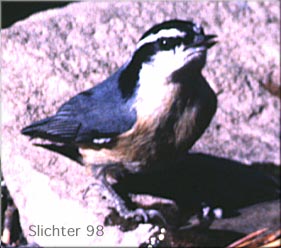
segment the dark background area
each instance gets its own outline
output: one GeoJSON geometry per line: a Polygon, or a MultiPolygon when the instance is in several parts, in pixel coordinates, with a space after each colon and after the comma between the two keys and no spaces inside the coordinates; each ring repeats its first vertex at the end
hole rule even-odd
{"type": "Polygon", "coordinates": [[[75,2],[77,1],[37,1],[19,2],[15,1],[11,2],[12,1],[3,1],[2,4],[2,23],[1,28],[5,28],[9,27],[19,20],[22,20],[34,13],[45,10],[54,8],[61,7],[68,5],[70,3],[75,2]]]}

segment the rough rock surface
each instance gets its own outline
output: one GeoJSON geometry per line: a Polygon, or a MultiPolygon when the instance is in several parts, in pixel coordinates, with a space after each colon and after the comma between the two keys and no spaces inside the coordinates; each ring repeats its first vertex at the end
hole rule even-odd
{"type": "Polygon", "coordinates": [[[220,40],[219,44],[210,50],[207,65],[203,72],[218,96],[218,110],[208,130],[195,145],[192,150],[249,163],[255,162],[280,164],[280,124],[280,56],[279,52],[280,38],[280,1],[256,2],[209,2],[142,3],[138,2],[108,3],[74,3],[64,8],[51,10],[36,14],[2,31],[2,162],[2,169],[7,184],[20,212],[23,229],[29,241],[34,241],[43,246],[65,245],[136,246],[148,240],[157,228],[150,230],[151,224],[141,225],[134,230],[123,233],[115,226],[104,226],[104,236],[98,236],[95,230],[92,236],[87,236],[87,225],[103,225],[104,218],[109,212],[107,203],[93,189],[87,196],[86,200],[82,200],[82,195],[88,185],[94,181],[86,172],[84,168],[66,158],[34,146],[20,134],[20,129],[31,122],[51,114],[65,101],[75,94],[100,82],[127,60],[134,49],[138,39],[146,29],[161,21],[174,18],[191,19],[202,24],[206,32],[217,34],[220,40]],[[30,225],[51,225],[77,228],[81,228],[79,234],[73,237],[54,237],[30,236],[30,225]]]}

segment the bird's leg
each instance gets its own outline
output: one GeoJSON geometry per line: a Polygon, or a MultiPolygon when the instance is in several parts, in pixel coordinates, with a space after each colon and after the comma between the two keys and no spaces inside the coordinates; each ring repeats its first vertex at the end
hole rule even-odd
{"type": "MultiPolygon", "coordinates": [[[[115,164],[111,164],[103,165],[105,164],[101,164],[97,165],[91,166],[91,170],[93,175],[95,178],[106,177],[105,172],[105,170],[115,167],[115,164]]],[[[106,185],[102,185],[98,183],[91,183],[85,190],[83,194],[82,198],[84,201],[89,191],[94,187],[103,187],[106,185]]],[[[106,178],[104,179],[105,181],[106,179],[106,178]]],[[[103,184],[103,179],[102,181],[103,184]]]]}
{"type": "MultiPolygon", "coordinates": [[[[112,173],[120,176],[120,175],[119,171],[122,166],[119,164],[111,164],[104,166],[100,171],[97,176],[100,178],[103,185],[106,190],[108,195],[108,199],[112,200],[112,204],[114,209],[117,211],[120,216],[121,217],[127,220],[130,219],[134,219],[136,222],[141,223],[146,223],[153,219],[157,218],[165,225],[167,224],[164,217],[162,215],[158,210],[151,209],[149,210],[138,208],[134,210],[130,210],[127,208],[125,200],[117,193],[107,179],[107,175],[112,173]],[[116,170],[117,167],[117,174],[115,170],[116,170]]],[[[121,169],[121,173],[122,173],[122,169],[121,169]]]]}

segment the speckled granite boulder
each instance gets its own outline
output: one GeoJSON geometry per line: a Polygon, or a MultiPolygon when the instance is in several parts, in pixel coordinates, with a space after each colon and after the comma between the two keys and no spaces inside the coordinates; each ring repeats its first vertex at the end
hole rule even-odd
{"type": "Polygon", "coordinates": [[[29,241],[33,241],[43,246],[73,245],[122,246],[137,246],[146,241],[158,228],[148,224],[140,225],[134,230],[123,232],[116,226],[104,226],[104,219],[110,211],[108,204],[97,192],[93,191],[82,201],[82,195],[88,185],[95,181],[86,172],[84,168],[66,158],[34,146],[20,133],[20,129],[31,122],[51,114],[65,101],[80,91],[91,87],[101,81],[125,62],[135,48],[135,44],[144,31],[156,23],[172,18],[191,19],[202,24],[207,32],[218,34],[220,43],[210,50],[207,65],[203,72],[218,96],[218,110],[208,130],[194,146],[193,150],[247,163],[258,162],[280,163],[279,117],[280,111],[280,61],[279,57],[280,33],[280,2],[209,2],[197,3],[193,2],[157,3],[126,2],[122,3],[74,3],[64,8],[51,10],[36,14],[2,31],[2,169],[7,184],[20,212],[23,229],[29,241]],[[75,236],[48,237],[39,235],[31,236],[30,225],[56,226],[70,228],[80,228],[80,232],[75,236]],[[87,226],[103,226],[104,235],[98,236],[95,231],[92,236],[87,236],[87,226]]]}

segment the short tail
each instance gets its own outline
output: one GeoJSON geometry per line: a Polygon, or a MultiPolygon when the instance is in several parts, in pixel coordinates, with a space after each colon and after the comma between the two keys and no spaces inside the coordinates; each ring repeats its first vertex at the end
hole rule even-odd
{"type": "Polygon", "coordinates": [[[75,122],[72,120],[68,118],[63,118],[55,116],[52,116],[39,121],[37,121],[28,126],[24,127],[20,132],[24,135],[30,136],[32,140],[32,138],[40,138],[45,139],[56,142],[69,143],[73,142],[75,139],[78,131],[80,127],[79,123],[75,122]]]}
{"type": "Polygon", "coordinates": [[[28,126],[24,127],[21,131],[22,134],[25,135],[29,136],[32,138],[38,137],[43,138],[44,134],[48,133],[47,132],[48,123],[51,121],[52,117],[50,117],[39,121],[37,121],[28,126]]]}

